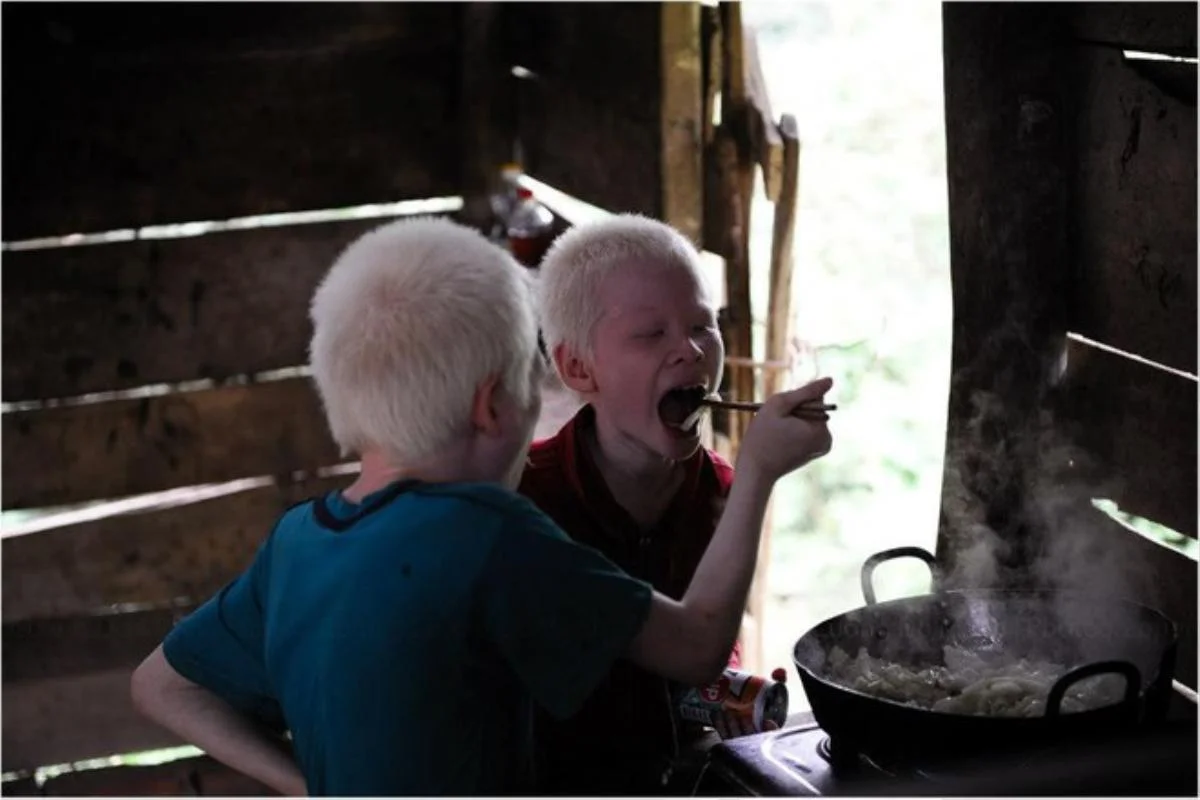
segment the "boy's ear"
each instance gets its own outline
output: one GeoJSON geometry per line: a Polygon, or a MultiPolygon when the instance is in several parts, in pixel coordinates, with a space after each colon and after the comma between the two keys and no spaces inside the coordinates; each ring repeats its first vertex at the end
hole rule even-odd
{"type": "Polygon", "coordinates": [[[500,430],[498,407],[497,409],[498,394],[501,389],[499,374],[493,374],[484,379],[476,389],[471,410],[471,422],[474,429],[486,435],[496,435],[500,430]]]}
{"type": "Polygon", "coordinates": [[[561,343],[553,349],[553,357],[564,384],[569,388],[581,394],[589,394],[596,391],[596,381],[590,365],[576,354],[566,343],[561,343]]]}

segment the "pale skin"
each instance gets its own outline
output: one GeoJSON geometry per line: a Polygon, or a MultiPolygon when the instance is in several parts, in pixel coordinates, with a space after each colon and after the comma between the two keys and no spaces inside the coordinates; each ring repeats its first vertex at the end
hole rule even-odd
{"type": "Polygon", "coordinates": [[[700,448],[699,434],[684,437],[664,426],[658,415],[658,403],[665,390],[685,383],[699,383],[714,389],[720,381],[724,351],[711,301],[701,285],[686,269],[645,269],[635,263],[612,272],[600,285],[596,299],[601,314],[592,332],[590,353],[559,343],[552,352],[564,383],[595,409],[596,426],[589,450],[614,497],[644,529],[653,527],[662,516],[683,479],[682,463],[700,448]]]}
{"type": "MultiPolygon", "coordinates": [[[[614,498],[645,531],[654,528],[669,507],[684,478],[682,463],[700,449],[699,435],[682,435],[664,424],[657,414],[658,401],[667,389],[688,384],[702,384],[713,390],[719,385],[725,351],[717,326],[715,309],[702,284],[686,265],[629,264],[610,273],[598,288],[596,302],[600,312],[586,350],[560,342],[552,353],[563,382],[595,410],[595,429],[585,444],[614,498]]],[[[738,719],[726,715],[715,722],[722,739],[754,732],[738,719]]]]}
{"type": "MultiPolygon", "coordinates": [[[[655,593],[645,622],[629,646],[626,656],[651,672],[691,685],[705,684],[721,672],[737,632],[754,568],[762,522],[770,491],[779,477],[828,451],[832,442],[824,422],[803,421],[788,414],[796,405],[822,397],[833,382],[824,379],[770,399],[752,422],[738,460],[738,477],[728,499],[723,518],[687,592],[680,602],[655,593]]],[[[188,681],[171,667],[158,647],[135,672],[131,686],[135,704],[141,712],[224,763],[289,796],[305,794],[304,778],[277,740],[246,721],[216,695],[188,681]]],[[[526,456],[540,402],[522,408],[504,388],[498,376],[489,376],[477,386],[471,408],[469,430],[463,439],[439,457],[402,465],[387,457],[383,448],[366,448],[359,477],[346,491],[346,499],[357,500],[403,477],[431,482],[492,481],[514,487],[526,456]]],[[[540,379],[540,367],[530,377],[535,387],[540,379]]]]}

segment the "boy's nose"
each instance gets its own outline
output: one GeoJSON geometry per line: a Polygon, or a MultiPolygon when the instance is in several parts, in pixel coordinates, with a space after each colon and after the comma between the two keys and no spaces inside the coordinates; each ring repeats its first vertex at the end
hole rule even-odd
{"type": "Polygon", "coordinates": [[[681,360],[686,361],[701,361],[704,357],[704,351],[697,339],[689,336],[684,341],[684,345],[681,349],[681,360]]]}

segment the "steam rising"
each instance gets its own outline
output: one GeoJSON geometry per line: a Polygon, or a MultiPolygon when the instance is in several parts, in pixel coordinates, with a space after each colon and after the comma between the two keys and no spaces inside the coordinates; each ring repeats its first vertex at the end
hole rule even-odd
{"type": "Polygon", "coordinates": [[[1104,520],[1092,505],[1092,498],[1113,496],[1117,480],[1100,476],[1092,458],[1071,441],[1070,433],[1047,407],[1023,414],[1006,407],[996,394],[978,390],[971,397],[971,415],[948,446],[942,514],[952,544],[945,586],[960,588],[1042,589],[1090,593],[1108,597],[1158,600],[1147,564],[1129,563],[1130,548],[1115,552],[1103,545],[1112,539],[1097,535],[1096,526],[1104,520]]]}
{"type": "Polygon", "coordinates": [[[1048,604],[1046,598],[996,604],[958,600],[910,599],[894,610],[878,606],[851,613],[797,652],[798,660],[820,670],[832,646],[867,647],[871,655],[909,664],[940,664],[944,645],[991,652],[1005,658],[1042,657],[1070,667],[1110,659],[1133,661],[1145,683],[1153,678],[1167,642],[1162,626],[1150,625],[1134,606],[1116,606],[1113,601],[1133,599],[1154,606],[1159,598],[1148,565],[1130,562],[1131,547],[1115,552],[1105,546],[1113,540],[1096,528],[1109,521],[1092,506],[1092,498],[1113,496],[1114,478],[1101,476],[1096,463],[1074,442],[1070,426],[1055,411],[1054,379],[1064,371],[1060,358],[1040,359],[1029,343],[1008,337],[991,338],[969,368],[960,371],[953,380],[971,385],[967,407],[952,416],[944,475],[941,527],[947,536],[939,556],[943,588],[1057,591],[1048,604]]]}

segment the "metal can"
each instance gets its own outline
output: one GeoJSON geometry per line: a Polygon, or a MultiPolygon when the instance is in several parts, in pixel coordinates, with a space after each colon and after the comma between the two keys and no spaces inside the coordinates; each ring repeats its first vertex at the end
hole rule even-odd
{"type": "Polygon", "coordinates": [[[768,721],[781,728],[785,725],[788,711],[788,694],[786,684],[779,680],[759,676],[728,667],[716,682],[703,687],[687,689],[680,694],[677,705],[682,719],[715,727],[717,715],[723,712],[734,715],[757,732],[763,732],[768,721]]]}

